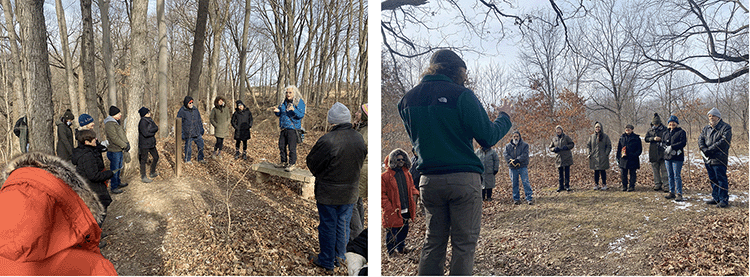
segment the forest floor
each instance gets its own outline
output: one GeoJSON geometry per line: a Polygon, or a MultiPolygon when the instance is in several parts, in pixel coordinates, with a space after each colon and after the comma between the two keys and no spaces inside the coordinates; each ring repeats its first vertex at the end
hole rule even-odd
{"type": "MultiPolygon", "coordinates": [[[[532,158],[529,173],[535,205],[516,205],[512,203],[511,186],[506,168],[499,170],[492,202],[484,202],[480,236],[476,250],[474,275],[748,275],[748,162],[730,166],[728,175],[730,184],[730,208],[723,209],[703,203],[712,197],[705,168],[686,165],[683,169],[685,202],[677,202],[665,199],[666,193],[654,191],[650,164],[642,164],[638,172],[635,192],[622,192],[618,171],[608,170],[608,191],[593,190],[593,172],[584,164],[585,156],[577,155],[575,164],[571,168],[571,192],[557,192],[557,173],[550,157],[532,158]]],[[[388,257],[383,246],[382,275],[416,275],[425,231],[424,216],[418,216],[411,225],[406,244],[413,252],[388,257]]],[[[385,246],[383,229],[380,243],[385,246]]],[[[446,268],[451,254],[449,246],[446,268]]]]}
{"type": "MultiPolygon", "coordinates": [[[[268,182],[258,183],[250,166],[261,161],[278,162],[278,135],[273,127],[259,130],[253,128],[253,137],[248,142],[248,160],[234,160],[234,139],[225,139],[224,152],[218,159],[209,158],[215,142],[213,136],[204,135],[205,143],[206,165],[195,162],[196,148],[193,152],[193,164],[183,166],[183,176],[174,176],[174,138],[157,142],[160,158],[157,171],[160,175],[151,183],[142,183],[136,169],[122,179],[130,184],[122,194],[115,194],[103,227],[108,245],[102,249],[103,255],[111,261],[120,275],[325,275],[324,271],[312,265],[307,259],[309,254],[319,252],[317,227],[319,220],[314,200],[306,200],[299,196],[300,184],[274,176],[268,182]]],[[[305,158],[314,143],[325,132],[312,130],[308,132],[303,144],[298,146],[298,166],[306,169],[305,158]]],[[[334,275],[346,275],[346,267],[337,267],[334,275]]],[[[256,124],[263,122],[256,117],[256,124]]]]}

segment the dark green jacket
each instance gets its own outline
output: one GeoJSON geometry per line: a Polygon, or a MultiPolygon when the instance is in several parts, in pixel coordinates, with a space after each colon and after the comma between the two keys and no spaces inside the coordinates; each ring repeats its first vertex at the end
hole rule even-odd
{"type": "Polygon", "coordinates": [[[474,153],[473,140],[483,147],[489,147],[494,145],[507,134],[512,125],[509,116],[502,111],[495,121],[490,121],[486,111],[472,91],[454,82],[444,75],[426,75],[417,86],[405,94],[398,104],[398,110],[413,145],[418,154],[417,169],[421,174],[442,174],[460,172],[473,172],[480,173],[484,172],[483,164],[474,153]]]}

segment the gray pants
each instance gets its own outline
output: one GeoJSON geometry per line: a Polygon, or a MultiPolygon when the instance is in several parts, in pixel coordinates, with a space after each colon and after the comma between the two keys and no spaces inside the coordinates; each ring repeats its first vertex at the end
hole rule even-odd
{"type": "Polygon", "coordinates": [[[363,205],[363,198],[359,197],[352,210],[352,218],[350,222],[350,233],[349,242],[353,241],[364,229],[364,219],[365,211],[363,205]]]}
{"type": "Polygon", "coordinates": [[[452,246],[452,258],[450,262],[450,275],[472,275],[473,270],[475,250],[480,233],[481,219],[481,179],[478,173],[461,172],[441,175],[422,175],[420,181],[420,196],[424,204],[426,215],[426,235],[419,265],[418,275],[444,275],[444,267],[446,256],[448,239],[450,238],[452,246]]]}
{"type": "Polygon", "coordinates": [[[651,164],[653,172],[653,175],[655,187],[668,187],[668,176],[664,160],[660,160],[660,161],[652,163],[651,164]]]}

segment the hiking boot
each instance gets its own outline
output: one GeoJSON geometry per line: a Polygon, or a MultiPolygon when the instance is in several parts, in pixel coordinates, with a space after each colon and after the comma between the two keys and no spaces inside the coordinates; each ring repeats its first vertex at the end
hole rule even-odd
{"type": "Polygon", "coordinates": [[[604,191],[608,190],[608,188],[605,184],[600,190],[604,191]]]}
{"type": "Polygon", "coordinates": [[[655,191],[659,191],[662,190],[662,186],[660,185],[656,185],[654,188],[655,191]]]}
{"type": "Polygon", "coordinates": [[[519,200],[514,200],[514,205],[520,205],[521,203],[521,201],[519,200]]]}
{"type": "Polygon", "coordinates": [[[236,151],[234,157],[234,159],[238,159],[240,156],[240,152],[238,151],[236,151]]]}
{"type": "Polygon", "coordinates": [[[634,187],[630,187],[630,189],[629,187],[627,191],[629,192],[633,192],[634,191],[634,187]]]}
{"type": "Polygon", "coordinates": [[[622,190],[622,191],[626,191],[629,189],[627,187],[623,187],[622,190]]]}
{"type": "Polygon", "coordinates": [[[208,162],[205,160],[198,160],[198,163],[205,164],[208,162]]]}
{"type": "Polygon", "coordinates": [[[247,157],[246,152],[243,152],[242,154],[242,158],[243,160],[247,160],[247,157]]]}
{"type": "Polygon", "coordinates": [[[122,183],[117,187],[122,188],[126,187],[130,184],[126,183],[122,183]]]}
{"type": "Polygon", "coordinates": [[[712,199],[708,201],[705,203],[709,205],[715,205],[719,203],[714,199],[712,199]]]}
{"type": "Polygon", "coordinates": [[[598,184],[596,184],[593,189],[596,190],[600,190],[600,188],[598,184]]]}
{"type": "Polygon", "coordinates": [[[570,186],[568,185],[566,185],[565,190],[567,191],[571,191],[570,186]]]}
{"type": "Polygon", "coordinates": [[[186,161],[185,164],[190,165],[192,165],[192,161],[186,161]]]}
{"type": "Polygon", "coordinates": [[[124,192],[124,191],[118,188],[114,189],[113,190],[112,188],[111,193],[115,194],[119,194],[124,192]]]}
{"type": "Polygon", "coordinates": [[[152,172],[149,176],[150,178],[154,178],[160,175],[156,172],[152,172]]]}
{"type": "Polygon", "coordinates": [[[144,183],[151,183],[152,181],[152,180],[145,176],[143,176],[141,180],[144,183]]]}
{"type": "Polygon", "coordinates": [[[563,188],[559,188],[555,191],[560,192],[564,189],[563,188]]]}
{"type": "Polygon", "coordinates": [[[677,194],[677,197],[676,195],[675,201],[681,202],[684,201],[682,194],[677,194]]]}
{"type": "Polygon", "coordinates": [[[718,205],[718,207],[723,208],[727,208],[728,206],[728,202],[725,201],[721,201],[718,205]]]}
{"type": "Polygon", "coordinates": [[[528,200],[527,203],[529,205],[533,205],[534,203],[533,198],[532,200],[528,200]]]}
{"type": "Polygon", "coordinates": [[[674,199],[676,198],[674,193],[670,193],[666,196],[664,197],[667,199],[674,199]]]}
{"type": "Polygon", "coordinates": [[[327,268],[320,264],[318,257],[318,255],[313,254],[308,257],[308,259],[312,264],[325,270],[327,274],[329,274],[333,273],[334,268],[327,268]]]}
{"type": "Polygon", "coordinates": [[[282,162],[278,164],[274,164],[274,167],[279,168],[284,168],[288,167],[288,163],[286,162],[282,162]]]}
{"type": "Polygon", "coordinates": [[[296,167],[293,163],[292,165],[289,165],[283,169],[287,172],[290,172],[295,169],[296,169],[296,167]]]}

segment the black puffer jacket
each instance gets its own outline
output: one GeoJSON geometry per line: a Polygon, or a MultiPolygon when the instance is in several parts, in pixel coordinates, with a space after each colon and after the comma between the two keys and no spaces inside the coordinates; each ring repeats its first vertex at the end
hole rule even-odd
{"type": "Polygon", "coordinates": [[[242,110],[236,109],[231,119],[231,124],[235,130],[234,135],[234,140],[246,140],[251,138],[250,128],[252,128],[253,122],[253,118],[252,114],[249,109],[246,108],[242,110]]]}
{"type": "Polygon", "coordinates": [[[159,129],[151,117],[141,117],[139,124],[139,134],[138,147],[141,149],[148,149],[152,148],[156,146],[156,142],[155,135],[159,129]]]}
{"type": "Polygon", "coordinates": [[[636,169],[640,168],[640,164],[639,157],[642,152],[642,145],[640,137],[636,134],[632,132],[629,136],[627,133],[623,133],[621,137],[618,142],[618,146],[616,150],[616,157],[620,168],[629,169],[636,169]],[[622,148],[625,147],[625,157],[622,156],[622,148]]]}
{"type": "Polygon", "coordinates": [[[103,162],[102,153],[107,151],[105,147],[97,143],[96,147],[83,144],[73,149],[72,163],[76,166],[76,171],[89,182],[91,189],[97,194],[102,205],[106,208],[112,201],[108,191],[106,181],[112,178],[113,174],[111,170],[106,170],[103,162]]]}
{"type": "Polygon", "coordinates": [[[367,149],[361,135],[353,129],[351,123],[345,123],[334,126],[332,131],[322,136],[311,149],[306,159],[307,165],[311,173],[316,177],[314,190],[317,203],[325,205],[342,205],[355,203],[358,198],[358,184],[360,171],[367,153],[367,149]]]}
{"type": "Polygon", "coordinates": [[[687,142],[686,132],[682,128],[678,127],[673,130],[670,130],[665,134],[664,143],[665,146],[671,146],[670,152],[665,152],[664,160],[673,161],[684,161],[684,148],[687,142]]]}
{"type": "Polygon", "coordinates": [[[713,165],[719,165],[728,166],[728,152],[731,144],[732,136],[732,127],[721,119],[714,128],[708,125],[703,128],[699,139],[699,145],[700,149],[708,159],[708,164],[713,165]]]}

